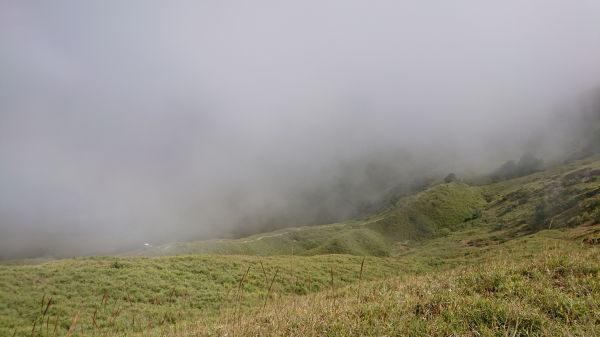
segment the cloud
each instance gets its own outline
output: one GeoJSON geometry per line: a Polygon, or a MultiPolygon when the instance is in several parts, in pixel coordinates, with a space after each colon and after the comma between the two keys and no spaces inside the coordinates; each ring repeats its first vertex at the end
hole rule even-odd
{"type": "Polygon", "coordinates": [[[481,168],[518,155],[526,145],[550,157],[556,144],[546,135],[553,129],[552,116],[575,96],[598,85],[600,78],[600,5],[595,1],[507,1],[496,3],[463,0],[450,2],[336,1],[270,1],[160,2],[148,1],[36,2],[4,1],[0,6],[0,74],[0,227],[0,257],[108,253],[148,242],[197,239],[251,232],[261,228],[336,220],[356,214],[356,209],[377,199],[389,189],[439,167],[481,168]]]}

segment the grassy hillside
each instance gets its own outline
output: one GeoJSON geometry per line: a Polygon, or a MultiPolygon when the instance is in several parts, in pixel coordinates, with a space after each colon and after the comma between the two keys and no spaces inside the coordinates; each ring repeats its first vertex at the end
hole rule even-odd
{"type": "Polygon", "coordinates": [[[363,219],[328,225],[300,227],[259,234],[236,240],[216,240],[169,244],[137,251],[131,254],[149,256],[187,254],[281,255],[313,255],[333,253],[359,255],[387,256],[395,254],[399,245],[414,244],[433,238],[443,236],[466,226],[478,225],[491,225],[497,230],[508,227],[515,235],[546,228],[575,226],[600,220],[600,161],[595,157],[587,160],[578,161],[524,177],[484,186],[472,186],[459,182],[436,185],[412,196],[404,197],[385,211],[363,219]]]}
{"type": "Polygon", "coordinates": [[[388,210],[364,219],[328,225],[299,227],[260,234],[237,240],[216,240],[182,243],[174,243],[137,251],[131,254],[149,256],[183,254],[199,254],[272,255],[314,255],[334,253],[341,254],[384,256],[389,255],[391,247],[399,240],[421,240],[431,238],[456,229],[463,225],[466,220],[472,219],[478,215],[485,203],[480,188],[472,187],[459,182],[435,186],[415,195],[403,198],[395,205],[388,210]]]}
{"type": "Polygon", "coordinates": [[[481,228],[467,228],[413,247],[396,257],[366,257],[361,275],[361,257],[347,255],[254,257],[198,255],[194,256],[113,258],[107,257],[72,259],[33,265],[0,267],[0,335],[30,336],[33,329],[38,336],[60,335],[65,335],[78,312],[76,331],[85,336],[167,335],[171,336],[214,335],[308,335],[405,334],[427,335],[454,331],[466,335],[480,333],[502,335],[507,331],[551,335],[563,330],[591,336],[600,322],[600,225],[564,229],[546,230],[495,243],[497,234],[481,228]],[[51,306],[45,311],[51,297],[51,306]]]}
{"type": "MultiPolygon", "coordinates": [[[[181,326],[180,331],[172,333],[173,336],[210,336],[229,335],[254,336],[505,336],[598,336],[600,332],[600,249],[596,247],[577,248],[557,241],[542,252],[531,251],[532,256],[515,262],[513,254],[501,254],[495,258],[487,258],[485,264],[457,268],[450,271],[391,278],[311,295],[298,299],[275,302],[265,308],[250,310],[237,315],[221,316],[222,325],[214,326],[203,324],[181,326]]],[[[528,243],[517,240],[522,246],[528,243]]]]}
{"type": "Polygon", "coordinates": [[[219,240],[167,245],[136,253],[171,256],[142,256],[78,258],[32,264],[0,265],[0,336],[64,336],[71,327],[80,336],[187,335],[407,335],[448,335],[454,332],[463,335],[596,335],[600,320],[600,276],[599,271],[600,215],[600,161],[593,158],[514,180],[477,187],[458,182],[438,185],[401,200],[386,211],[361,220],[321,226],[295,228],[257,235],[237,240],[219,240]]]}
{"type": "MultiPolygon", "coordinates": [[[[338,286],[356,282],[361,262],[359,257],[344,255],[317,256],[308,258],[278,257],[261,258],[249,256],[197,256],[188,256],[148,258],[141,257],[125,258],[103,257],[68,259],[36,265],[10,266],[0,266],[0,335],[4,336],[16,329],[23,334],[31,332],[31,324],[43,314],[42,302],[52,301],[48,315],[52,324],[57,320],[61,335],[68,328],[74,311],[81,311],[80,328],[86,330],[94,329],[93,314],[100,330],[115,331],[142,330],[149,324],[156,325],[171,324],[192,318],[218,314],[220,309],[234,305],[240,279],[244,276],[245,303],[249,305],[259,305],[273,282],[269,296],[283,296],[300,295],[321,290],[328,287],[332,267],[338,286]]],[[[368,280],[419,271],[421,267],[411,262],[370,257],[373,267],[363,274],[363,279],[368,280]]]]}

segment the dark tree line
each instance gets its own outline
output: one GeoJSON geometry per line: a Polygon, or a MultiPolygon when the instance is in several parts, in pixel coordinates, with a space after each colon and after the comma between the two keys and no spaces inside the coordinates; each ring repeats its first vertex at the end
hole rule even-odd
{"type": "Polygon", "coordinates": [[[544,162],[542,159],[536,157],[530,153],[526,153],[519,159],[518,163],[513,160],[507,161],[492,173],[492,180],[496,182],[509,179],[523,176],[543,170],[544,162]]]}

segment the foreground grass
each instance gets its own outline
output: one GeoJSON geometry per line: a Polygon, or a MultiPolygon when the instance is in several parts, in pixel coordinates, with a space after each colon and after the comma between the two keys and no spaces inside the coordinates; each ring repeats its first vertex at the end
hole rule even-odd
{"type": "Polygon", "coordinates": [[[30,265],[0,265],[0,336],[24,336],[39,335],[63,335],[69,330],[74,316],[79,312],[77,330],[81,335],[114,334],[128,335],[132,333],[173,326],[179,323],[218,317],[221,312],[238,306],[251,307],[260,306],[266,301],[318,292],[330,288],[332,276],[338,288],[361,281],[375,280],[403,274],[418,274],[437,268],[422,260],[366,257],[369,268],[360,274],[362,257],[345,255],[331,255],[304,257],[292,256],[257,257],[249,256],[187,255],[168,257],[97,257],[62,260],[30,265]],[[244,295],[243,303],[239,301],[240,290],[244,295]]]}
{"type": "Polygon", "coordinates": [[[594,335],[600,322],[599,247],[593,243],[600,230],[600,226],[585,226],[572,229],[548,230],[526,235],[501,243],[489,239],[500,235],[493,228],[473,227],[412,247],[397,257],[366,257],[361,273],[362,257],[345,255],[256,257],[248,256],[179,256],[175,257],[83,258],[51,262],[37,265],[0,266],[0,336],[65,336],[72,326],[74,317],[78,314],[73,330],[80,336],[100,336],[291,335],[437,335],[455,332],[461,335],[500,335],[509,330],[520,334],[553,335],[563,330],[573,335],[594,335]],[[485,245],[473,245],[472,240],[489,243],[485,245]]]}
{"type": "Polygon", "coordinates": [[[510,254],[499,257],[485,264],[418,276],[397,277],[377,282],[370,282],[360,287],[354,286],[292,300],[281,301],[264,308],[241,314],[237,317],[231,315],[222,317],[224,324],[216,327],[186,326],[170,333],[175,336],[203,335],[208,336],[230,335],[251,336],[500,336],[598,336],[600,332],[600,250],[596,248],[573,251],[567,246],[556,245],[527,261],[516,263],[510,254]]]}

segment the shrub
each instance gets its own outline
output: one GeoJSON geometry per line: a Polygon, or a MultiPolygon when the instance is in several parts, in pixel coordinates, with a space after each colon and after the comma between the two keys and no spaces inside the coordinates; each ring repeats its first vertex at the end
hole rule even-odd
{"type": "Polygon", "coordinates": [[[534,213],[532,221],[532,225],[531,228],[534,229],[542,229],[546,221],[550,214],[550,208],[546,200],[542,200],[536,207],[534,213]]]}
{"type": "Polygon", "coordinates": [[[545,162],[541,159],[534,156],[530,153],[524,153],[521,157],[517,163],[513,159],[506,162],[493,172],[491,176],[493,181],[495,182],[522,176],[528,175],[532,173],[537,172],[542,170],[545,162]]]}
{"type": "Polygon", "coordinates": [[[450,183],[456,181],[457,179],[456,175],[453,173],[448,174],[444,179],[445,184],[446,183],[450,183]]]}
{"type": "Polygon", "coordinates": [[[120,269],[124,267],[124,264],[121,263],[117,260],[116,260],[111,264],[111,268],[120,269]]]}

